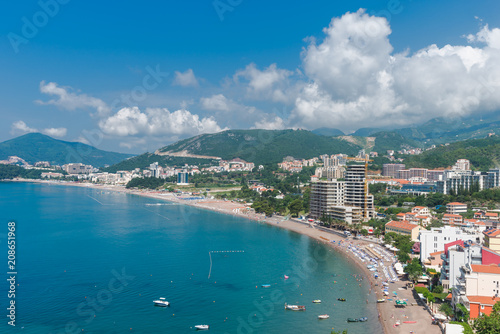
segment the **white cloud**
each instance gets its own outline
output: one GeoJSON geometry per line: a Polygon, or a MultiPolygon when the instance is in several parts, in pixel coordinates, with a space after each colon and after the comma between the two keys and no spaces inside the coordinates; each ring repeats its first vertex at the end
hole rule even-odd
{"type": "Polygon", "coordinates": [[[172,112],[165,108],[148,108],[143,112],[136,107],[132,108],[123,108],[113,115],[104,119],[99,122],[99,126],[104,133],[112,135],[121,136],[149,135],[154,136],[164,136],[162,135],[175,136],[197,135],[204,133],[214,133],[222,130],[213,117],[209,117],[201,118],[197,115],[183,109],[172,112]]]}
{"type": "Polygon", "coordinates": [[[62,137],[66,136],[67,132],[67,129],[65,128],[47,128],[43,130],[42,129],[42,133],[52,137],[62,137]]]}
{"type": "Polygon", "coordinates": [[[274,130],[278,130],[285,129],[285,125],[283,119],[277,116],[271,117],[273,116],[268,117],[254,123],[254,127],[252,128],[259,129],[274,130]]]}
{"type": "Polygon", "coordinates": [[[212,97],[205,98],[201,98],[200,100],[202,108],[206,110],[219,111],[229,111],[229,105],[230,101],[222,94],[217,94],[215,95],[210,96],[212,97]]]}
{"type": "Polygon", "coordinates": [[[183,73],[178,71],[175,71],[175,78],[173,84],[185,87],[189,86],[196,87],[199,85],[197,80],[192,69],[189,69],[183,73]]]}
{"type": "Polygon", "coordinates": [[[79,142],[87,145],[91,145],[90,141],[87,138],[83,136],[80,136],[74,141],[79,142]]]}
{"type": "Polygon", "coordinates": [[[240,77],[244,78],[248,81],[247,92],[250,97],[260,99],[269,99],[276,102],[287,102],[288,100],[286,90],[289,84],[288,79],[293,73],[292,71],[277,68],[277,64],[272,64],[267,68],[262,71],[257,68],[255,64],[251,63],[246,68],[235,73],[233,80],[238,83],[240,78],[240,77]]]}
{"type": "Polygon", "coordinates": [[[20,120],[21,121],[14,122],[11,127],[11,133],[14,135],[18,135],[22,134],[38,132],[36,129],[32,128],[29,127],[25,122],[20,120]]]}
{"type": "Polygon", "coordinates": [[[21,121],[14,122],[11,127],[11,133],[14,135],[20,135],[28,133],[33,133],[40,132],[49,136],[54,137],[62,137],[66,136],[67,132],[67,128],[47,128],[40,131],[35,128],[32,128],[28,126],[25,122],[20,120],[21,121]]]}
{"type": "Polygon", "coordinates": [[[55,96],[58,98],[47,101],[42,101],[38,100],[34,102],[44,105],[54,105],[62,109],[69,110],[73,110],[83,108],[88,108],[88,107],[96,109],[99,115],[106,115],[110,110],[109,106],[105,102],[100,99],[83,94],[79,94],[70,91],[73,89],[69,87],[67,88],[59,87],[57,83],[53,82],[46,83],[43,80],[40,84],[40,91],[45,94],[55,96]]]}
{"type": "Polygon", "coordinates": [[[388,37],[391,32],[389,24],[385,18],[370,16],[362,10],[355,13],[348,13],[340,18],[334,18],[324,31],[327,36],[318,44],[312,42],[302,53],[304,71],[309,78],[295,99],[295,105],[288,123],[296,126],[311,128],[326,126],[353,130],[365,126],[406,125],[442,116],[459,115],[498,110],[500,106],[500,30],[485,27],[476,35],[467,37],[470,42],[477,41],[485,43],[484,47],[446,45],[441,48],[431,45],[414,53],[393,54],[393,49],[388,37]]]}

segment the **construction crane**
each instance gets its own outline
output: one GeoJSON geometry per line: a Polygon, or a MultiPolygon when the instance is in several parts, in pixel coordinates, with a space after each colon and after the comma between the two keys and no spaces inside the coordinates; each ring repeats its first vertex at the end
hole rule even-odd
{"type": "Polygon", "coordinates": [[[354,157],[346,157],[346,159],[355,161],[359,162],[363,162],[365,163],[365,167],[364,188],[364,209],[363,216],[364,214],[364,219],[368,220],[369,219],[368,214],[368,184],[367,180],[368,162],[372,161],[366,153],[364,157],[360,156],[354,157]]]}

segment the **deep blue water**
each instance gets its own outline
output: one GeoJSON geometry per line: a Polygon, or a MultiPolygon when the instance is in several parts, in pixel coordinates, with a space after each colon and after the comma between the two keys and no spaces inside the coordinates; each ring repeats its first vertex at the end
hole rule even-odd
{"type": "Polygon", "coordinates": [[[336,330],[348,329],[350,333],[381,333],[374,296],[368,294],[368,281],[358,282],[352,275],[362,272],[333,250],[310,238],[272,226],[192,207],[131,195],[69,186],[0,182],[0,257],[3,262],[3,276],[7,278],[7,222],[16,221],[16,328],[7,325],[8,285],[5,278],[0,282],[0,332],[45,333],[186,333],[194,331],[193,325],[210,324],[210,333],[330,333],[332,327],[336,330]],[[284,311],[284,302],[306,306],[306,312],[284,311]],[[172,305],[167,308],[154,307],[152,300],[165,296],[172,305]],[[367,323],[346,323],[347,317],[369,317],[367,323]],[[243,249],[244,253],[211,253],[212,265],[210,280],[210,251],[226,251],[243,249]],[[318,320],[316,315],[328,313],[331,319],[318,320]],[[312,304],[313,299],[322,299],[322,304],[312,304]],[[337,301],[340,296],[348,299],[344,303],[337,301]],[[261,288],[261,284],[271,284],[270,288],[261,288]],[[145,205],[155,203],[168,204],[157,206],[145,205]]]}

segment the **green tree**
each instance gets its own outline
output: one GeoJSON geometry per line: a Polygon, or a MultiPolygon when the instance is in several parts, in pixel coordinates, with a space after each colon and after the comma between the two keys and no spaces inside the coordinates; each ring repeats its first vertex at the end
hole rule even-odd
{"type": "MultiPolygon", "coordinates": [[[[469,312],[463,304],[458,303],[458,304],[455,305],[455,317],[458,321],[463,322],[467,322],[469,319],[469,312]]],[[[497,332],[490,332],[493,333],[499,333],[497,332]]],[[[484,332],[487,333],[489,332],[484,332]]]]}
{"type": "Polygon", "coordinates": [[[293,215],[294,213],[297,217],[303,208],[303,204],[301,199],[295,199],[289,204],[288,209],[289,209],[291,214],[293,215]]]}
{"type": "Polygon", "coordinates": [[[422,274],[423,270],[418,258],[414,258],[404,269],[404,272],[408,274],[409,279],[412,281],[416,281],[422,274]]]}
{"type": "Polygon", "coordinates": [[[495,334],[500,333],[500,302],[497,302],[493,307],[493,309],[490,315],[480,315],[474,322],[473,327],[477,334],[495,334]]]}

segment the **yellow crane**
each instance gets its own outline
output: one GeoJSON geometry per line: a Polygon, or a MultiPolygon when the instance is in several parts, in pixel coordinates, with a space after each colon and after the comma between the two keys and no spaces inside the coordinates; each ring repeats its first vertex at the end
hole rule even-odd
{"type": "Polygon", "coordinates": [[[363,215],[364,213],[364,217],[367,221],[369,219],[368,214],[368,199],[367,201],[368,195],[368,184],[367,180],[368,162],[370,162],[374,160],[368,158],[370,157],[366,154],[365,153],[364,157],[356,156],[358,157],[346,157],[346,159],[355,161],[360,162],[364,162],[365,164],[365,168],[364,189],[364,210],[363,215]]]}

